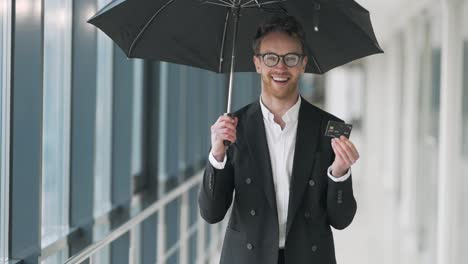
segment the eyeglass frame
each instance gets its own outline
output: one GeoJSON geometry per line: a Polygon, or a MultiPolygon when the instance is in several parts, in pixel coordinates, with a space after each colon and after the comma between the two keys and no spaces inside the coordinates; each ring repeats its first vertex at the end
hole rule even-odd
{"type": "Polygon", "coordinates": [[[271,52],[266,52],[268,53],[261,53],[255,54],[255,56],[260,57],[265,65],[265,66],[270,67],[274,67],[278,65],[280,61],[283,61],[283,64],[287,66],[288,67],[296,67],[306,55],[293,52],[284,54],[285,55],[279,55],[275,53],[271,52]],[[284,57],[285,57],[289,55],[297,55],[299,58],[297,64],[291,66],[285,63],[284,57]],[[264,58],[265,55],[274,55],[278,57],[278,60],[276,64],[271,66],[266,64],[264,58]]]}

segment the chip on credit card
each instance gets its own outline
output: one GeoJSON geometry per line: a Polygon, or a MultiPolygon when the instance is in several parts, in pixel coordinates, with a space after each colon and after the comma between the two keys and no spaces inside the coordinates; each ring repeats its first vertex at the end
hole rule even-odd
{"type": "Polygon", "coordinates": [[[352,126],[353,125],[340,122],[333,121],[329,120],[327,126],[325,136],[334,137],[334,138],[338,138],[342,135],[349,139],[352,128],[352,126]]]}

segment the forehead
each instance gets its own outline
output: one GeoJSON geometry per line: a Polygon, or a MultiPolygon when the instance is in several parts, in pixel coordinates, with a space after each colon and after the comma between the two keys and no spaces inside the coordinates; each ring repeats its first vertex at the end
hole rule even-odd
{"type": "Polygon", "coordinates": [[[267,34],[262,38],[260,45],[260,53],[271,52],[279,54],[284,54],[292,52],[301,53],[301,44],[299,39],[291,36],[284,32],[278,32],[274,31],[267,34]]]}

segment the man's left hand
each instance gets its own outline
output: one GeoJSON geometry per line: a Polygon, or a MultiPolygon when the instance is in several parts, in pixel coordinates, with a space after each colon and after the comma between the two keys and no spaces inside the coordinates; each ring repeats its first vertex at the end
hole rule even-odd
{"type": "Polygon", "coordinates": [[[340,177],[344,175],[348,170],[359,158],[359,154],[353,143],[344,136],[339,137],[341,138],[333,138],[331,144],[335,154],[335,159],[332,165],[332,175],[335,177],[340,177]]]}

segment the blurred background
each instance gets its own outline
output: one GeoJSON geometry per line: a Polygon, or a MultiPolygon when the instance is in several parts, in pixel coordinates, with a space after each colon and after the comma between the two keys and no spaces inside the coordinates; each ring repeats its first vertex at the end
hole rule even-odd
{"type": "MultiPolygon", "coordinates": [[[[209,127],[225,109],[227,89],[226,76],[184,66],[128,58],[111,40],[85,21],[110,0],[0,0],[0,263],[94,263],[103,264],[133,263],[217,263],[225,224],[209,225],[198,216],[197,193],[210,144],[209,127]]],[[[421,0],[411,1],[357,0],[370,11],[377,37],[385,53],[356,61],[320,76],[308,74],[303,76],[300,85],[302,97],[354,125],[351,137],[362,157],[352,168],[355,194],[359,207],[354,222],[344,231],[334,231],[338,263],[463,264],[468,257],[468,209],[468,64],[468,0],[421,0]]],[[[260,91],[260,81],[256,73],[235,74],[233,110],[257,99],[260,91]]]]}

